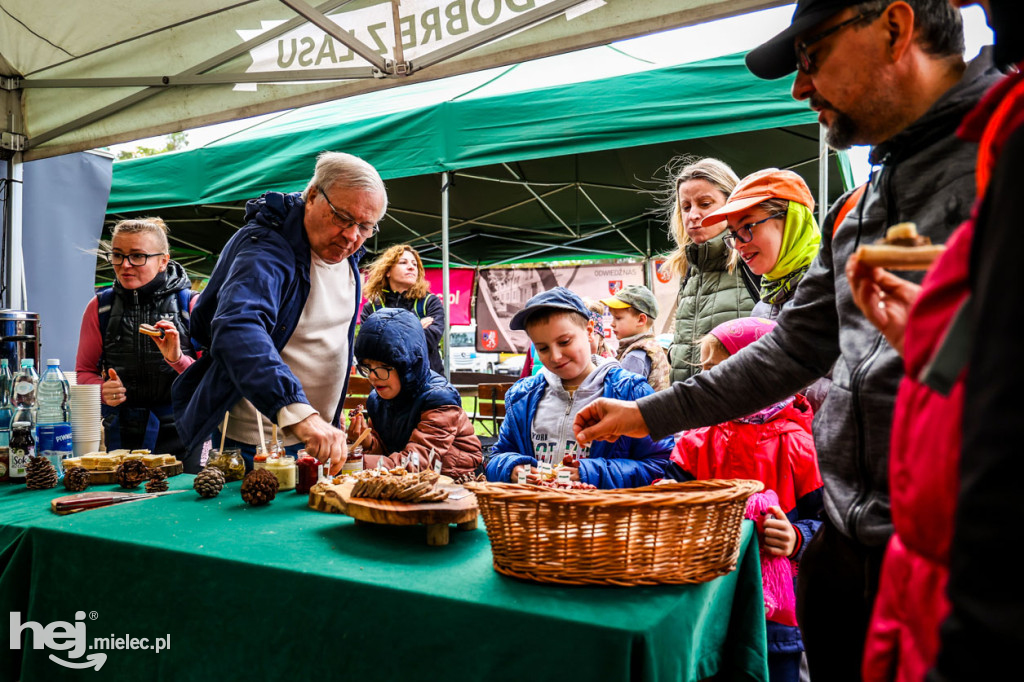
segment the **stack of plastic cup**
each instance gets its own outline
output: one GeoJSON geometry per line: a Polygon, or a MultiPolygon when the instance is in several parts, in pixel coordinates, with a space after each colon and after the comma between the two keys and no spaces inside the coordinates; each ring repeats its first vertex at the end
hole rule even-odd
{"type": "Polygon", "coordinates": [[[71,420],[74,456],[79,457],[85,454],[99,450],[102,436],[102,420],[100,388],[100,384],[75,384],[70,386],[71,420]]]}

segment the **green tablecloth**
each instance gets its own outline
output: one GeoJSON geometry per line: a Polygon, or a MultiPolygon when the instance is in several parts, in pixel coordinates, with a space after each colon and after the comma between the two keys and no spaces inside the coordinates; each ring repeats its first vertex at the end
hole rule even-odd
{"type": "MultiPolygon", "coordinates": [[[[167,650],[109,650],[100,672],[68,669],[47,658],[49,654],[80,662],[93,650],[75,658],[67,651],[26,648],[27,630],[20,650],[1,649],[0,680],[117,679],[188,680],[279,679],[450,680],[698,680],[718,675],[717,679],[766,680],[765,626],[758,557],[749,522],[745,522],[739,568],[731,574],[702,585],[622,588],[559,587],[514,580],[494,572],[486,531],[453,532],[450,546],[428,547],[423,527],[356,526],[348,517],[308,511],[305,496],[286,491],[267,507],[255,508],[243,504],[236,481],[212,501],[190,492],[63,516],[51,514],[48,502],[65,491],[30,491],[21,486],[0,485],[0,638],[10,643],[12,611],[25,623],[74,622],[78,611],[89,642],[98,637],[170,638],[167,650]]],[[[171,489],[191,488],[192,476],[171,478],[171,489]]]]}

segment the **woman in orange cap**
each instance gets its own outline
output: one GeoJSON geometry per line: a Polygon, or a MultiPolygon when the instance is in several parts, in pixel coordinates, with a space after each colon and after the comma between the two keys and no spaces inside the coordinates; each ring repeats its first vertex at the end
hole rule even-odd
{"type": "Polygon", "coordinates": [[[761,277],[760,301],[755,305],[752,316],[775,319],[784,305],[792,299],[798,284],[818,252],[821,234],[813,215],[815,202],[805,181],[793,171],[770,168],[750,174],[736,186],[724,206],[707,215],[703,220],[704,226],[727,220],[728,230],[723,237],[726,244],[736,251],[743,262],[754,274],[761,277]]]}

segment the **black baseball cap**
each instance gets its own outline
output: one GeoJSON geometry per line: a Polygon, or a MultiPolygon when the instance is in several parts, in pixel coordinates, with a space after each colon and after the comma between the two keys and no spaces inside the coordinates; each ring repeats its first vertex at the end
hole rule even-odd
{"type": "Polygon", "coordinates": [[[550,290],[540,293],[528,300],[524,308],[517,312],[511,320],[509,325],[511,330],[525,330],[525,325],[531,315],[542,309],[553,309],[576,313],[589,320],[590,312],[581,298],[573,292],[563,287],[556,287],[550,290]]]}
{"type": "Polygon", "coordinates": [[[865,0],[799,0],[789,27],[766,42],[750,51],[744,59],[749,70],[756,76],[763,79],[777,79],[796,71],[797,61],[794,45],[796,38],[816,25],[847,8],[859,4],[865,0]]]}

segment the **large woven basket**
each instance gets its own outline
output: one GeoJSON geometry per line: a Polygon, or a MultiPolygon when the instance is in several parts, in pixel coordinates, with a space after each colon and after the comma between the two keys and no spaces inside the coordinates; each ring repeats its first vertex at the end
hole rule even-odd
{"type": "Polygon", "coordinates": [[[741,527],[747,498],[764,487],[758,480],[707,480],[630,489],[581,491],[559,491],[542,487],[496,483],[474,483],[465,485],[475,492],[491,543],[495,569],[502,574],[535,581],[573,585],[641,585],[699,583],[733,571],[738,559],[741,527]]]}

